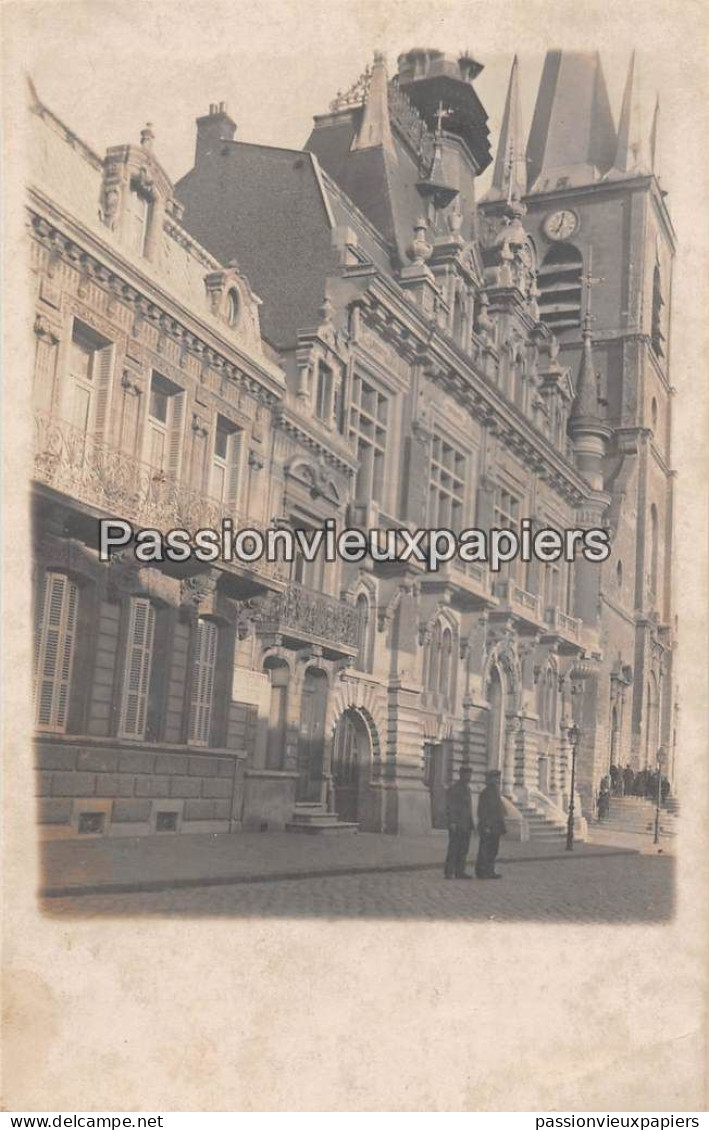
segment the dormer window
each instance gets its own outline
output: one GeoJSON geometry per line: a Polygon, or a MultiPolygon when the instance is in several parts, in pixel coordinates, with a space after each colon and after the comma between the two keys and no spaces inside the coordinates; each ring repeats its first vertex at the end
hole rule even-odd
{"type": "Polygon", "coordinates": [[[239,318],[240,308],[239,296],[236,288],[229,289],[227,297],[226,310],[227,321],[231,327],[236,327],[239,318]]]}
{"type": "Polygon", "coordinates": [[[318,418],[324,421],[331,422],[333,413],[333,373],[330,367],[321,362],[319,362],[317,372],[316,397],[315,411],[318,418]]]}
{"type": "Polygon", "coordinates": [[[152,209],[152,203],[142,191],[132,187],[128,194],[126,211],[128,246],[135,254],[141,257],[146,257],[148,238],[152,209]]]}

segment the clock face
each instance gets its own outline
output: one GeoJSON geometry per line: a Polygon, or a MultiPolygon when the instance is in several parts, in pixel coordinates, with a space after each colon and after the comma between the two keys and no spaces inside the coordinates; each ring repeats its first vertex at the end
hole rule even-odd
{"type": "Polygon", "coordinates": [[[544,230],[548,238],[555,240],[563,240],[569,238],[574,232],[578,224],[577,218],[574,212],[568,209],[564,209],[551,213],[544,222],[544,230]]]}

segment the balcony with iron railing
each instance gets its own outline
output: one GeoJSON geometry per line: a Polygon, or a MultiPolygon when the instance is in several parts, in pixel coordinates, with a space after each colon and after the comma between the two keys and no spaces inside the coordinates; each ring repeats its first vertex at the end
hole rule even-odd
{"type": "Polygon", "coordinates": [[[279,636],[284,645],[299,648],[309,645],[321,646],[326,658],[352,658],[357,654],[359,638],[359,619],[357,609],[351,604],[324,593],[315,591],[295,582],[290,582],[284,590],[251,601],[248,614],[260,636],[279,636]]]}
{"type": "MultiPolygon", "coordinates": [[[[35,417],[34,481],[105,516],[126,520],[137,529],[154,528],[162,533],[179,528],[193,532],[203,528],[221,531],[223,519],[231,520],[233,534],[240,529],[264,530],[259,523],[243,517],[229,504],[211,498],[150,465],[57,417],[38,412],[35,417]]],[[[279,585],[285,580],[285,565],[281,562],[269,562],[264,560],[226,563],[225,568],[247,572],[279,585]]]]}

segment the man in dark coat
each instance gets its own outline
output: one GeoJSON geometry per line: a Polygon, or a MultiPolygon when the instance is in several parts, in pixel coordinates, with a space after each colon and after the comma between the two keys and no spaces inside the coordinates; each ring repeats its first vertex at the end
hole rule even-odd
{"type": "Polygon", "coordinates": [[[465,870],[471,835],[474,827],[470,787],[471,769],[465,765],[460,768],[459,780],[446,791],[446,811],[449,834],[448,850],[445,862],[444,874],[446,879],[468,879],[472,877],[465,870]]]}
{"type": "Polygon", "coordinates": [[[506,828],[504,817],[504,808],[500,792],[501,773],[497,771],[489,771],[486,775],[486,785],[479,796],[478,805],[478,823],[479,845],[475,869],[476,877],[480,879],[494,879],[503,877],[493,869],[499,847],[500,836],[505,834],[506,828]]]}

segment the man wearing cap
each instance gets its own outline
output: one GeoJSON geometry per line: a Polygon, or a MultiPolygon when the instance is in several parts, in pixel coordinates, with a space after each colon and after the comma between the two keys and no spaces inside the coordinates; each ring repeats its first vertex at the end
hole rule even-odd
{"type": "Polygon", "coordinates": [[[465,765],[460,768],[459,780],[448,789],[446,795],[446,811],[449,834],[448,850],[445,862],[444,875],[446,879],[468,879],[472,877],[465,870],[471,835],[474,828],[470,787],[471,769],[465,765]]]}
{"type": "Polygon", "coordinates": [[[495,879],[503,877],[494,868],[499,846],[500,836],[506,833],[503,802],[500,793],[501,772],[489,770],[486,774],[486,785],[480,794],[478,802],[478,822],[479,844],[475,868],[476,877],[480,879],[495,879]]]}

